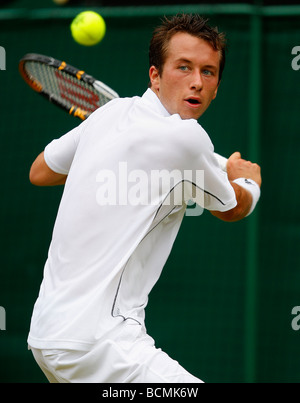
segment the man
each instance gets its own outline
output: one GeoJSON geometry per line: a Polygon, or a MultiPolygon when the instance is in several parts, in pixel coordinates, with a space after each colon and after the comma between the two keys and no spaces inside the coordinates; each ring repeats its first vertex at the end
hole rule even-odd
{"type": "Polygon", "coordinates": [[[230,157],[227,164],[228,175],[220,169],[214,156],[211,140],[197,121],[216,96],[225,62],[225,38],[197,15],[180,15],[166,20],[155,30],[150,46],[150,87],[143,96],[113,100],[95,112],[79,126],[60,138],[51,142],[37,158],[31,167],[30,179],[33,184],[41,186],[65,184],[64,190],[54,229],[39,296],[34,308],[28,342],[38,363],[50,382],[201,382],[154,345],[154,340],[145,332],[144,313],[150,291],[158,279],[171,250],[182,220],[188,200],[192,198],[217,217],[226,221],[240,220],[252,212],[259,197],[261,181],[259,165],[243,160],[237,151],[230,157]],[[197,174],[204,171],[204,183],[197,174]]]}

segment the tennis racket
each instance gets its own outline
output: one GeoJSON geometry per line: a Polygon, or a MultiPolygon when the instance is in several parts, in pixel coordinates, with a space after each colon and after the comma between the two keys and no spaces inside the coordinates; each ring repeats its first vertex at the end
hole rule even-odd
{"type": "MultiPolygon", "coordinates": [[[[87,74],[83,71],[64,62],[51,57],[33,53],[25,55],[19,62],[19,70],[21,75],[27,84],[34,90],[56,105],[63,109],[71,115],[84,120],[94,111],[111,100],[120,97],[116,92],[102,82],[87,74]]],[[[215,155],[222,170],[226,171],[227,159],[215,153],[215,155]]]]}

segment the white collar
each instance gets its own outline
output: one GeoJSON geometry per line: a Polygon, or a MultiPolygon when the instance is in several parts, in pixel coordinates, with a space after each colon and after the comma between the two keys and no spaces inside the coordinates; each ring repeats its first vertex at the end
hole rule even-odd
{"type": "Polygon", "coordinates": [[[167,111],[154,91],[149,88],[148,88],[146,92],[143,94],[142,99],[150,106],[154,109],[161,115],[167,117],[171,116],[169,112],[167,111]]]}

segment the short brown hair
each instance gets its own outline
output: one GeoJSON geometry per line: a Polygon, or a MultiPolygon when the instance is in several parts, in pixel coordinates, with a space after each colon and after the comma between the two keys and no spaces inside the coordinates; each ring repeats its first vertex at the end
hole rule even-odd
{"type": "Polygon", "coordinates": [[[197,14],[178,14],[170,18],[164,17],[162,24],[155,29],[149,47],[149,64],[156,67],[160,75],[162,74],[170,39],[178,32],[184,32],[209,42],[214,49],[220,51],[220,59],[219,80],[220,82],[225,65],[226,41],[224,33],[219,33],[216,27],[211,27],[207,24],[208,20],[197,14]]]}

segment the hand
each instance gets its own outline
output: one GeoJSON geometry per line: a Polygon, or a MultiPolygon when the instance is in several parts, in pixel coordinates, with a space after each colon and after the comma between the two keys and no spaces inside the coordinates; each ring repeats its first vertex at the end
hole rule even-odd
{"type": "Polygon", "coordinates": [[[261,177],[261,170],[259,165],[245,160],[241,158],[241,154],[238,152],[234,152],[229,158],[227,164],[227,168],[228,180],[232,181],[238,178],[245,178],[254,180],[260,187],[262,180],[261,177]]]}

